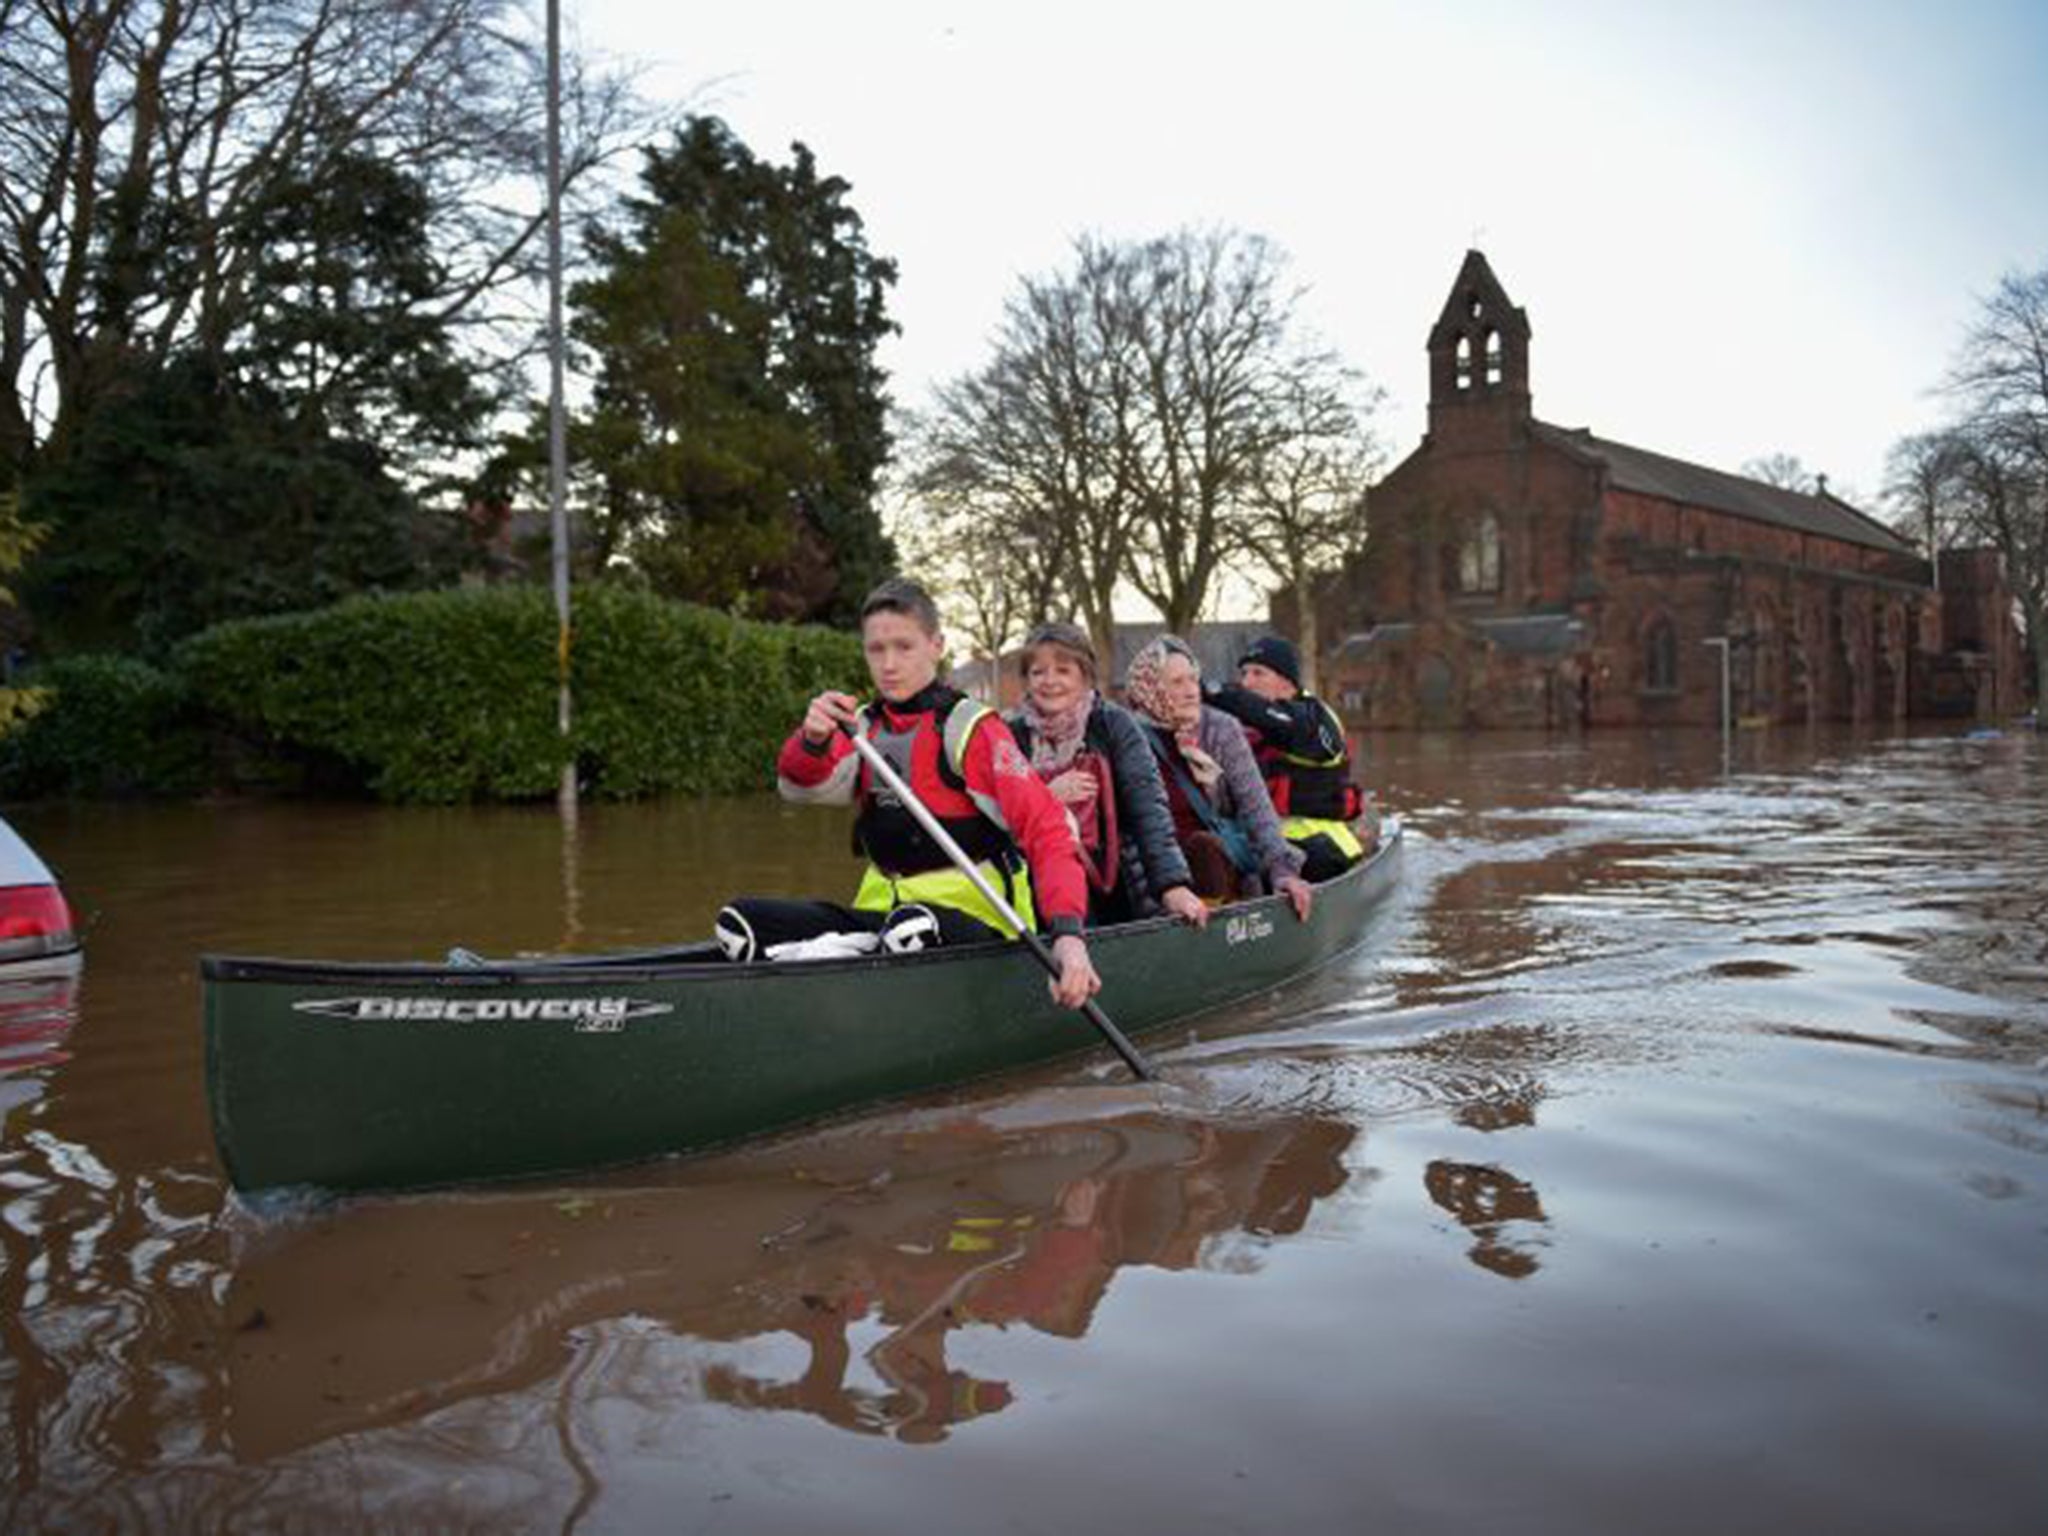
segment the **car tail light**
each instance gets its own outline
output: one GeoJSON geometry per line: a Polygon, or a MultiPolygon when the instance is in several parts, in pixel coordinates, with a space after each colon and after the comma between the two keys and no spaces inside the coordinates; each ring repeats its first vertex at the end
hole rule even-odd
{"type": "Polygon", "coordinates": [[[77,947],[70,910],[59,888],[51,883],[0,888],[0,960],[15,960],[67,952],[77,947]]]}

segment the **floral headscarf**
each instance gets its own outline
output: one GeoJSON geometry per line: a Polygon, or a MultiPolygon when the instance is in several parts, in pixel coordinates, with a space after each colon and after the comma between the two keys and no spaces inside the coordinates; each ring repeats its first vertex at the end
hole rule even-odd
{"type": "Polygon", "coordinates": [[[1200,745],[1201,712],[1199,702],[1190,717],[1177,716],[1167,695],[1165,673],[1170,659],[1178,655],[1199,671],[1199,663],[1186,641],[1167,633],[1148,643],[1134,658],[1127,673],[1125,687],[1127,701],[1145,720],[1171,733],[1193,777],[1205,794],[1211,793],[1223,774],[1220,766],[1200,745]]]}

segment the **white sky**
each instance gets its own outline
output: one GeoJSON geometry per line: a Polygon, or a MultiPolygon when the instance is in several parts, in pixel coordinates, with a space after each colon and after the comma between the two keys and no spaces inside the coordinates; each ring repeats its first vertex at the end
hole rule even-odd
{"type": "Polygon", "coordinates": [[[1009,6],[773,0],[717,8],[651,0],[563,0],[572,39],[643,71],[645,94],[722,115],[761,157],[781,160],[799,138],[850,188],[873,250],[901,264],[890,308],[903,330],[883,354],[899,404],[922,406],[933,382],[977,368],[1016,279],[1061,268],[1078,233],[1140,238],[1188,225],[1227,224],[1270,237],[1289,253],[1313,324],[1391,396],[1379,423],[1392,462],[1415,446],[1426,402],[1425,338],[1468,246],[1478,245],[1532,322],[1531,387],[1543,419],[1731,470],[1755,455],[1791,452],[1870,505],[1892,441],[1940,418],[1935,386],[1978,299],[2006,270],[2048,266],[2048,4],[2038,0],[1715,0],[1509,0],[1118,4],[1042,0],[1009,6]]]}

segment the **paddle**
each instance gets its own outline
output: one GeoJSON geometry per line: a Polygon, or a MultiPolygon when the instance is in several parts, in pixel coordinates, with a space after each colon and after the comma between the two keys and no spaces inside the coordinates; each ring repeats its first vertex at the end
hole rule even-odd
{"type": "MultiPolygon", "coordinates": [[[[1050,951],[988,880],[877,748],[858,731],[847,730],[848,739],[876,777],[898,797],[926,831],[1008,925],[1012,927],[1051,976],[1058,980],[1061,967],[1050,951]]],[[[1091,999],[1083,1003],[1081,1011],[1123,1059],[1135,1077],[1141,1080],[1153,1080],[1157,1074],[1129,1040],[1091,999]]]]}

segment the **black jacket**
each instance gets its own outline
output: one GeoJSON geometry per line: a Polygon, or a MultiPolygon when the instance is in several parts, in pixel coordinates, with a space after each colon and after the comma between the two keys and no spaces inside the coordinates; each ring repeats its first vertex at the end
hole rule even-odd
{"type": "Polygon", "coordinates": [[[1238,684],[1209,685],[1203,688],[1204,701],[1236,717],[1242,724],[1258,730],[1263,744],[1302,757],[1316,759],[1344,757],[1349,751],[1340,727],[1320,700],[1304,692],[1287,701],[1270,700],[1238,684]]]}
{"type": "Polygon", "coordinates": [[[1269,700],[1240,685],[1204,687],[1205,700],[1255,732],[1258,762],[1276,809],[1284,817],[1348,820],[1357,814],[1357,791],[1351,786],[1350,757],[1341,722],[1325,702],[1302,692],[1287,700],[1269,700]]]}
{"type": "MultiPolygon", "coordinates": [[[[1120,842],[1120,873],[1117,888],[1106,897],[1096,895],[1101,920],[1151,915],[1161,910],[1157,897],[1166,890],[1192,881],[1175,833],[1170,807],[1157,764],[1138,721],[1121,705],[1099,698],[1084,729],[1084,745],[1108,760],[1113,782],[1120,842]]],[[[1031,726],[1020,710],[1005,717],[1020,746],[1029,757],[1033,738],[1031,726]]]]}

